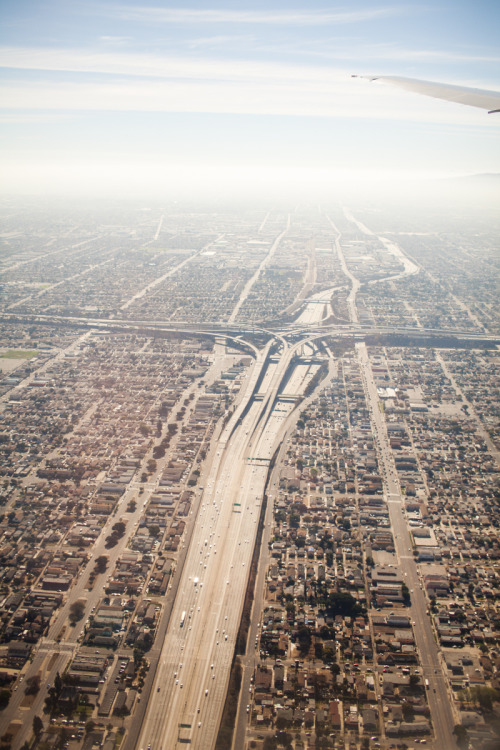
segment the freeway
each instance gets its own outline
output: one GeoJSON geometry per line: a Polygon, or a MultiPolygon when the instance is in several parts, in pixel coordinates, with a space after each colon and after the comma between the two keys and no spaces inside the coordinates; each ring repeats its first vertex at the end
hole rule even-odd
{"type": "Polygon", "coordinates": [[[296,407],[295,398],[289,398],[291,390],[296,395],[302,393],[319,364],[298,364],[289,378],[288,369],[299,348],[285,345],[272,372],[266,398],[256,398],[254,392],[263,370],[270,365],[268,357],[262,353],[247,384],[246,397],[221,434],[205,485],[201,504],[179,583],[179,587],[159,661],[153,689],[137,746],[139,750],[169,750],[188,742],[195,748],[210,749],[215,743],[226,693],[270,460],[284,433],[287,418],[296,407]]]}

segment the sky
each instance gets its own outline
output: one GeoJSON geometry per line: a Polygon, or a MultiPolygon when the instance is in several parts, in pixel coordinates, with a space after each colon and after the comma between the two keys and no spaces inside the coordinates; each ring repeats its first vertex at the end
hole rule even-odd
{"type": "Polygon", "coordinates": [[[483,110],[424,97],[383,84],[352,78],[352,74],[404,76],[500,91],[500,4],[495,1],[436,0],[341,2],[258,0],[253,2],[185,0],[179,2],[124,0],[4,0],[0,1],[0,156],[3,176],[0,189],[5,194],[135,194],[251,189],[258,191],[348,183],[378,184],[393,178],[407,180],[481,173],[500,173],[500,115],[489,115],[483,110]]]}

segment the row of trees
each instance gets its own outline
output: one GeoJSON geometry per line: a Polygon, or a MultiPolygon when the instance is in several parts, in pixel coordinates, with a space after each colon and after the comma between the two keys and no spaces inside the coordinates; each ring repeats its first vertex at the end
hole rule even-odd
{"type": "Polygon", "coordinates": [[[112,531],[110,535],[106,538],[105,545],[107,549],[114,547],[123,536],[125,532],[126,524],[122,521],[117,521],[112,527],[112,531]]]}

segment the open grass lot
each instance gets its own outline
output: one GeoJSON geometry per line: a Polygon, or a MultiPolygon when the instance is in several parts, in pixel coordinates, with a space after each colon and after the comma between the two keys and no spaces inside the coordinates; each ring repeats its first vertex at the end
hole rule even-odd
{"type": "Polygon", "coordinates": [[[37,352],[33,350],[30,351],[26,350],[8,350],[8,351],[0,355],[1,358],[12,359],[29,359],[37,356],[37,352]]]}

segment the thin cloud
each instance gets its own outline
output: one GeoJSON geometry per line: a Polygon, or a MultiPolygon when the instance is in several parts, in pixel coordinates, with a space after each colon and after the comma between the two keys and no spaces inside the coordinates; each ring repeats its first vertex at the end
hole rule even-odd
{"type": "Polygon", "coordinates": [[[329,86],[326,82],[290,81],[287,85],[275,80],[241,83],[225,81],[191,81],[135,80],[93,83],[41,81],[20,83],[16,81],[0,85],[0,98],[5,109],[22,110],[97,111],[173,112],[192,113],[266,115],[284,116],[400,120],[428,122],[448,122],[496,127],[492,119],[447,102],[424,100],[407,93],[370,85],[366,82],[355,82],[345,76],[344,80],[332,81],[329,86]]]}
{"type": "Polygon", "coordinates": [[[186,45],[189,49],[210,48],[216,48],[220,53],[220,49],[224,46],[227,50],[228,46],[232,48],[236,47],[240,48],[243,44],[251,44],[254,49],[257,40],[254,36],[249,34],[243,35],[217,35],[190,39],[186,41],[186,45]]]}
{"type": "Polygon", "coordinates": [[[370,48],[367,52],[370,57],[378,57],[379,59],[402,60],[437,61],[453,63],[456,62],[500,62],[500,55],[468,54],[442,50],[416,49],[412,50],[406,49],[400,49],[380,46],[378,47],[370,48]]]}
{"type": "Polygon", "coordinates": [[[0,47],[0,67],[15,69],[107,74],[125,76],[174,79],[189,79],[239,81],[251,80],[312,81],[325,80],[329,81],[343,74],[329,67],[292,65],[254,61],[200,58],[170,57],[138,53],[100,52],[82,50],[33,48],[0,47]]]}
{"type": "Polygon", "coordinates": [[[62,114],[61,112],[39,113],[28,113],[24,111],[22,112],[6,112],[0,113],[0,123],[7,125],[13,124],[17,125],[34,124],[59,123],[63,120],[70,120],[74,119],[72,114],[62,114]]]}
{"type": "MultiPolygon", "coordinates": [[[[5,82],[3,106],[9,108],[43,108],[43,102],[47,101],[47,108],[71,109],[206,112],[290,115],[329,117],[343,116],[407,119],[407,107],[411,108],[411,118],[418,120],[449,114],[450,110],[437,110],[437,103],[412,105],[401,92],[395,93],[376,91],[370,86],[357,87],[346,70],[325,66],[291,65],[253,61],[201,58],[165,57],[160,55],[3,47],[0,51],[0,67],[47,72],[46,82],[33,83],[28,76],[27,81],[5,82]],[[75,73],[74,81],[67,85],[62,84],[53,72],[75,73]],[[88,73],[100,76],[91,82],[81,76],[88,73]]],[[[454,118],[467,119],[469,115],[461,110],[454,118]]]]}
{"type": "MultiPolygon", "coordinates": [[[[325,82],[329,83],[346,77],[346,70],[328,65],[294,64],[236,59],[218,59],[206,57],[167,56],[143,53],[26,47],[22,48],[5,46],[0,48],[0,68],[18,69],[32,71],[66,72],[149,78],[236,81],[240,82],[263,81],[287,82],[306,81],[312,83],[325,82]]],[[[484,59],[495,60],[478,56],[421,50],[389,49],[376,45],[370,49],[360,50],[359,54],[336,49],[331,62],[356,62],[357,67],[369,65],[371,73],[377,61],[396,60],[419,60],[426,61],[434,57],[442,62],[471,61],[484,59]]],[[[479,81],[468,81],[469,85],[488,88],[490,84],[479,81]]],[[[461,80],[455,83],[462,84],[466,83],[461,80]]],[[[325,54],[321,59],[328,59],[325,54]]]]}
{"type": "Polygon", "coordinates": [[[127,43],[131,41],[132,37],[128,36],[103,35],[99,37],[99,41],[102,42],[112,44],[118,44],[118,45],[127,43]]]}
{"type": "Polygon", "coordinates": [[[211,9],[207,10],[180,8],[165,8],[134,6],[123,6],[117,5],[104,8],[122,19],[152,23],[187,24],[218,23],[272,25],[314,26],[328,24],[344,24],[357,23],[383,17],[398,15],[408,12],[408,8],[394,7],[393,6],[349,11],[340,10],[331,12],[281,12],[222,10],[211,9]]]}
{"type": "Polygon", "coordinates": [[[405,62],[414,61],[426,63],[431,62],[450,63],[500,63],[500,55],[470,52],[466,53],[440,49],[411,49],[407,47],[397,47],[391,44],[384,43],[371,45],[356,37],[347,39],[343,36],[323,39],[321,45],[317,43],[313,45],[307,40],[302,43],[289,42],[271,45],[267,42],[259,45],[259,51],[265,53],[274,53],[299,54],[305,57],[336,61],[399,61],[405,62]]]}

